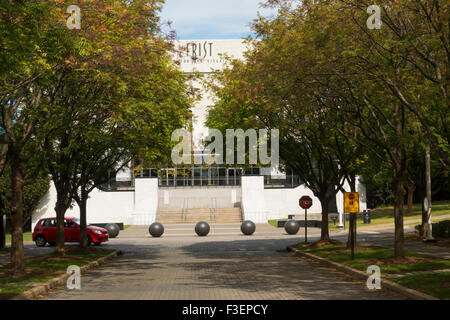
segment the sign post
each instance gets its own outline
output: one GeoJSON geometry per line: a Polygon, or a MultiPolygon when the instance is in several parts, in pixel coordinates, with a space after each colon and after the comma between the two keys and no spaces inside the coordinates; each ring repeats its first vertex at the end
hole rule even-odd
{"type": "Polygon", "coordinates": [[[312,207],[313,203],[313,199],[308,196],[302,196],[299,201],[299,206],[304,209],[305,209],[305,243],[307,243],[307,227],[308,229],[307,222],[307,210],[312,207]]]}
{"type": "Polygon", "coordinates": [[[351,192],[349,193],[344,193],[344,213],[349,213],[350,215],[350,231],[351,253],[351,259],[354,260],[355,243],[356,231],[355,232],[356,226],[356,215],[359,211],[359,193],[355,192],[351,192]]]}

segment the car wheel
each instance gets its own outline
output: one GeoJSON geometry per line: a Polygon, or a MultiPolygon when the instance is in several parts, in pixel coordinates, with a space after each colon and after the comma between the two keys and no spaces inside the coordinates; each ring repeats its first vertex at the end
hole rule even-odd
{"type": "Polygon", "coordinates": [[[35,239],[35,243],[37,247],[45,247],[46,243],[46,239],[42,236],[37,236],[35,239]]]}
{"type": "Polygon", "coordinates": [[[101,244],[101,242],[94,242],[95,247],[96,246],[100,246],[101,244]]]}
{"type": "Polygon", "coordinates": [[[49,242],[49,245],[53,247],[54,246],[56,245],[56,242],[49,242]]]}
{"type": "Polygon", "coordinates": [[[89,236],[87,237],[88,241],[87,239],[88,243],[88,246],[92,245],[93,242],[91,237],[89,236]]]}

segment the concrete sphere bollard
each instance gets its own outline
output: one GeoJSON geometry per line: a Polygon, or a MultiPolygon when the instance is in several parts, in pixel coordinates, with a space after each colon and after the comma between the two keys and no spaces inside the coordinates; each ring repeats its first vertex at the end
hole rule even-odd
{"type": "Polygon", "coordinates": [[[108,232],[109,236],[109,238],[116,238],[118,236],[120,231],[120,227],[116,224],[110,223],[105,226],[105,228],[108,232]]]}
{"type": "Polygon", "coordinates": [[[203,221],[199,222],[198,222],[195,227],[195,232],[196,232],[198,236],[202,237],[207,236],[210,230],[210,227],[208,223],[203,221]]]}
{"type": "Polygon", "coordinates": [[[256,228],[256,226],[252,221],[248,220],[246,221],[244,221],[241,225],[241,232],[245,235],[251,235],[255,232],[256,228]]]}
{"type": "Polygon", "coordinates": [[[152,224],[151,224],[149,228],[149,232],[151,236],[157,238],[162,236],[164,232],[164,226],[160,223],[156,222],[152,224]]]}
{"type": "Polygon", "coordinates": [[[300,224],[295,220],[288,220],[285,225],[285,230],[289,235],[293,235],[297,234],[300,228],[300,224]]]}

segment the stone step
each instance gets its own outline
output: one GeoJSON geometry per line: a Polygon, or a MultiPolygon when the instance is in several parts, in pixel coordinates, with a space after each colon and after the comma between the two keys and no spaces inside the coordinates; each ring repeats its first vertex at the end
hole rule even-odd
{"type": "Polygon", "coordinates": [[[209,215],[187,215],[186,218],[192,219],[205,218],[214,217],[222,219],[239,219],[242,217],[239,215],[211,215],[207,214],[209,215]]]}
{"type": "Polygon", "coordinates": [[[178,215],[157,215],[158,218],[175,219],[180,218],[183,216],[180,214],[178,215]]]}
{"type": "Polygon", "coordinates": [[[184,223],[195,224],[201,221],[204,221],[208,223],[238,223],[243,222],[239,219],[227,219],[229,220],[213,219],[213,220],[209,218],[210,219],[205,219],[193,220],[195,219],[189,220],[189,219],[184,222],[184,223]]]}
{"type": "Polygon", "coordinates": [[[190,223],[194,224],[200,221],[204,221],[210,223],[238,223],[242,222],[242,216],[240,208],[218,208],[214,211],[208,208],[188,208],[185,213],[185,219],[183,219],[184,215],[183,209],[162,209],[158,210],[157,221],[164,224],[177,224],[190,223]],[[215,213],[213,217],[210,214],[215,213]]]}
{"type": "MultiPolygon", "coordinates": [[[[216,216],[226,217],[229,216],[237,217],[241,216],[241,213],[233,213],[235,212],[229,213],[214,213],[206,212],[204,213],[188,213],[185,215],[190,216],[208,216],[212,214],[213,214],[216,216]]],[[[180,217],[184,215],[180,213],[181,214],[159,214],[156,216],[163,217],[180,217]]]]}
{"type": "Polygon", "coordinates": [[[158,222],[163,223],[196,223],[200,221],[212,222],[225,223],[238,223],[243,221],[240,217],[229,217],[225,218],[219,217],[212,218],[209,216],[203,216],[201,217],[186,217],[186,220],[183,220],[181,217],[177,219],[169,219],[161,218],[157,219],[158,222]]]}

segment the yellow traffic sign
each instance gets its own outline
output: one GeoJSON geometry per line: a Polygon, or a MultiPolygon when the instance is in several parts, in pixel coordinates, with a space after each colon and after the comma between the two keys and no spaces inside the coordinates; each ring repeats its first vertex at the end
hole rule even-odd
{"type": "Polygon", "coordinates": [[[358,213],[360,212],[359,207],[359,193],[355,192],[349,192],[351,193],[346,192],[345,194],[344,192],[344,212],[347,213],[358,213]]]}

